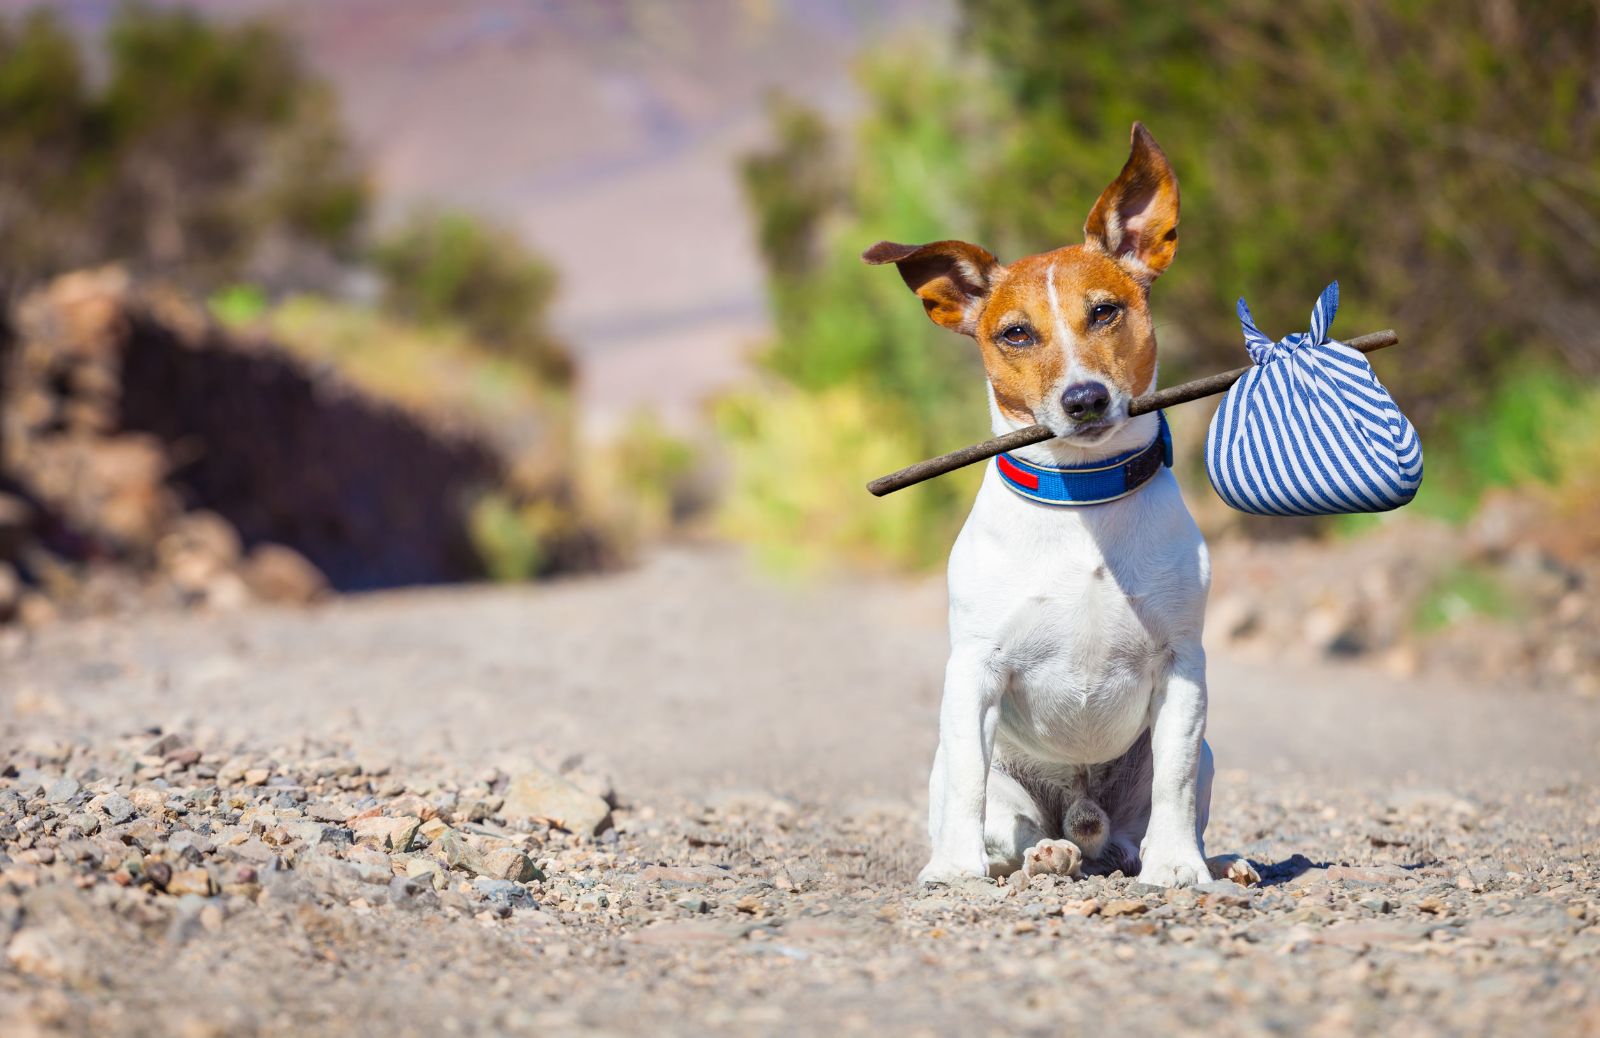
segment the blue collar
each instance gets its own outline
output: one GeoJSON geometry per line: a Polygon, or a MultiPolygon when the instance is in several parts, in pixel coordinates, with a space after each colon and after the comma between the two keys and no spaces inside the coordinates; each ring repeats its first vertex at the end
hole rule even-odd
{"type": "Polygon", "coordinates": [[[1058,467],[1039,466],[1005,452],[996,456],[996,468],[1004,484],[1015,493],[1030,500],[1050,505],[1077,507],[1106,503],[1129,495],[1146,483],[1163,467],[1172,466],[1172,447],[1170,431],[1163,414],[1158,412],[1159,432],[1150,444],[1107,460],[1084,466],[1058,467]]]}

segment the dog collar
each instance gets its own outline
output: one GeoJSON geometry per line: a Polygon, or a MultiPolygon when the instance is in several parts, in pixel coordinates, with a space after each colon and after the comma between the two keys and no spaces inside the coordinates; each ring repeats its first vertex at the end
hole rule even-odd
{"type": "Polygon", "coordinates": [[[1105,461],[1083,466],[1058,467],[1040,466],[1005,453],[995,456],[996,468],[1004,484],[1016,494],[1033,501],[1058,506],[1079,507],[1106,503],[1129,495],[1145,484],[1163,467],[1172,466],[1172,447],[1170,431],[1163,414],[1158,412],[1159,432],[1150,444],[1105,461]]]}

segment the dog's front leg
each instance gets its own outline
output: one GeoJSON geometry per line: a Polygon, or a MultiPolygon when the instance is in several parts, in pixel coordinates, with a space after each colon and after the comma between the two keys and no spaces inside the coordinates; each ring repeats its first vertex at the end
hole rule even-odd
{"type": "Polygon", "coordinates": [[[954,650],[947,665],[941,709],[939,747],[930,781],[930,815],[931,859],[919,876],[920,884],[947,883],[989,875],[983,837],[987,784],[999,707],[1000,676],[990,664],[987,649],[971,647],[954,650]]]}
{"type": "Polygon", "coordinates": [[[1164,684],[1155,689],[1151,706],[1152,760],[1153,770],[1150,817],[1140,851],[1141,863],[1140,882],[1168,887],[1193,885],[1210,879],[1199,838],[1197,812],[1197,782],[1205,727],[1207,700],[1204,651],[1197,640],[1178,649],[1164,684]]]}

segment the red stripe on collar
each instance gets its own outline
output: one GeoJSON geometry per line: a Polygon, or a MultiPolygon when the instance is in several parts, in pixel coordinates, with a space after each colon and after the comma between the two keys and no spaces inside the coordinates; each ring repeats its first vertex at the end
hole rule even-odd
{"type": "Polygon", "coordinates": [[[1012,480],[1031,490],[1037,490],[1039,486],[1039,479],[1037,475],[1021,468],[1012,462],[1006,454],[1002,453],[996,456],[997,463],[1001,470],[1012,480]]]}

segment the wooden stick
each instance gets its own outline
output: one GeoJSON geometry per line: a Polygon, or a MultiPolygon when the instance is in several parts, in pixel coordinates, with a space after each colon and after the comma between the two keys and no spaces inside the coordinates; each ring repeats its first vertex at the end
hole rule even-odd
{"type": "MultiPolygon", "coordinates": [[[[870,493],[879,497],[996,455],[1053,438],[1053,433],[1044,425],[1034,425],[918,463],[874,480],[866,486],[870,493]]],[[[1131,417],[1224,392],[1251,369],[1247,366],[1195,380],[1151,393],[1132,402],[1128,409],[1131,417]]],[[[1369,353],[1397,344],[1398,338],[1394,330],[1384,330],[1341,341],[1346,345],[1363,353],[1369,353]]]]}

